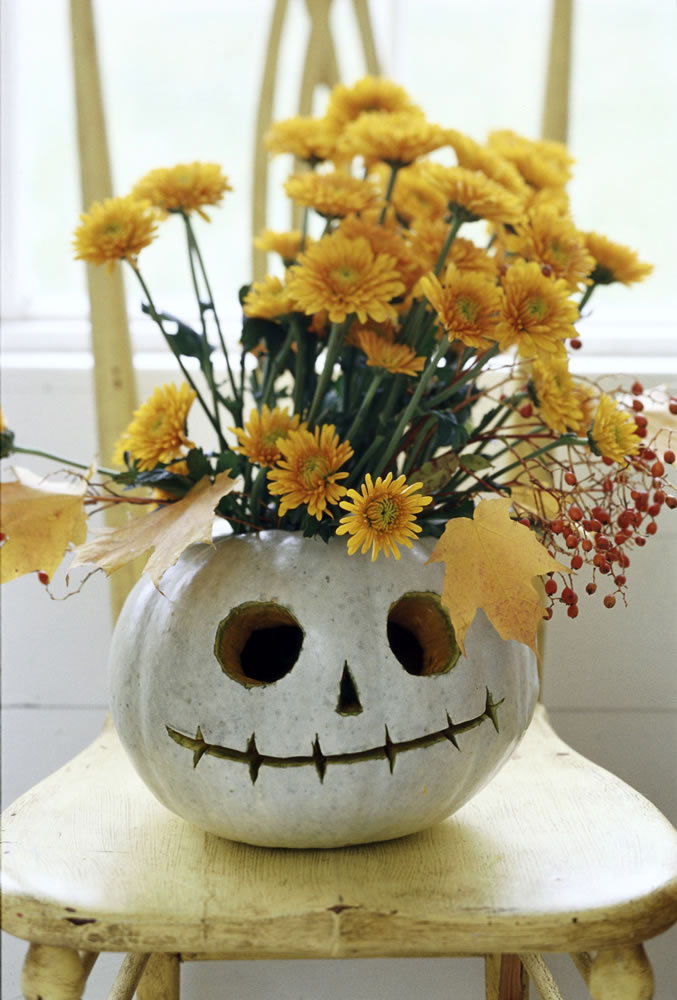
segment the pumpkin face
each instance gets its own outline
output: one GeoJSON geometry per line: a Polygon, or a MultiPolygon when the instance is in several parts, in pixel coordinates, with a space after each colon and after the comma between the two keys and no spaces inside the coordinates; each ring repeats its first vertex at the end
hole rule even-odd
{"type": "Polygon", "coordinates": [[[534,657],[525,646],[501,639],[480,613],[466,638],[466,656],[459,655],[451,622],[439,598],[443,574],[440,564],[425,565],[430,550],[418,542],[397,561],[350,557],[342,540],[321,541],[279,531],[222,538],[212,546],[192,546],[163,578],[161,593],[144,577],[130,595],[115,629],[110,657],[112,710],[121,739],[145,783],[166,806],[204,829],[229,838],[267,846],[326,847],[391,838],[425,828],[448,815],[479,789],[508,757],[530,720],[538,688],[534,657]]]}

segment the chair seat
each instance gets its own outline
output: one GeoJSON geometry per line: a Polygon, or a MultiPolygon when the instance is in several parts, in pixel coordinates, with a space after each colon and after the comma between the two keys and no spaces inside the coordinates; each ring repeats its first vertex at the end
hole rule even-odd
{"type": "Polygon", "coordinates": [[[649,802],[618,779],[575,753],[554,734],[541,707],[522,743],[500,774],[458,813],[428,831],[386,843],[340,849],[299,851],[250,847],[210,836],[172,814],[154,799],[132,769],[111,725],[77,758],[18,799],[3,815],[3,928],[11,934],[36,942],[96,951],[178,952],[234,958],[474,955],[491,952],[576,951],[644,941],[677,921],[677,832],[649,802]]]}

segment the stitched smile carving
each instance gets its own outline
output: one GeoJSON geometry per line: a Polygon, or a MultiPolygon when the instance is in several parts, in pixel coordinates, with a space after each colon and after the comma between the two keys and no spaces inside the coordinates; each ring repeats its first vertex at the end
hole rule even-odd
{"type": "Polygon", "coordinates": [[[393,773],[398,754],[409,750],[431,746],[446,740],[460,750],[456,737],[482,724],[485,720],[490,719],[496,731],[499,731],[497,711],[503,700],[495,702],[491,693],[487,687],[484,711],[475,717],[461,723],[453,723],[447,712],[448,725],[442,729],[407,741],[392,741],[386,725],[384,744],[364,750],[332,754],[323,754],[317,733],[312,746],[312,753],[307,755],[277,756],[259,753],[254,732],[252,734],[244,751],[208,742],[204,737],[199,725],[194,738],[167,725],[167,733],[177,744],[193,751],[193,768],[197,767],[204,754],[248,764],[251,781],[255,784],[262,766],[287,767],[313,766],[322,782],[329,764],[352,764],[367,760],[383,759],[388,761],[390,772],[393,773]]]}

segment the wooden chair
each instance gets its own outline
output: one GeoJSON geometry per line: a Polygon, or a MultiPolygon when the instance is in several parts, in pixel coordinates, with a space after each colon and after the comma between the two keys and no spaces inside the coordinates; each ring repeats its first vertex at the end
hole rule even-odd
{"type": "MultiPolygon", "coordinates": [[[[460,812],[426,832],[387,843],[335,850],[284,851],[250,847],[209,836],[171,814],[152,797],[130,766],[111,724],[73,761],[19,798],[3,815],[2,926],[9,933],[30,942],[22,983],[28,1000],[77,1000],[99,952],[127,952],[109,999],[178,1000],[180,961],[192,959],[485,956],[487,1000],[526,1000],[529,978],[544,1000],[561,997],[540,952],[569,952],[595,1000],[650,1000],[653,976],[642,943],[677,922],[677,832],[648,801],[615,777],[584,759],[557,738],[541,705],[524,740],[501,774],[460,812]]],[[[544,133],[559,139],[566,124],[566,55],[569,2],[556,0],[554,42],[544,133]]],[[[79,53],[95,73],[88,0],[72,0],[76,24],[91,34],[79,53]]]]}

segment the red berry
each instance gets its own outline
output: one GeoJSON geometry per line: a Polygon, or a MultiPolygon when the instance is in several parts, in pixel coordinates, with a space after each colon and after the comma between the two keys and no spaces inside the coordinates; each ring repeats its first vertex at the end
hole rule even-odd
{"type": "Polygon", "coordinates": [[[632,402],[632,407],[634,411],[639,412],[644,409],[644,405],[641,400],[635,398],[632,402]]]}
{"type": "Polygon", "coordinates": [[[560,534],[563,530],[563,523],[562,519],[558,518],[551,522],[551,530],[553,534],[560,534]]]}
{"type": "Polygon", "coordinates": [[[666,505],[669,509],[675,509],[677,506],[677,497],[671,496],[667,496],[665,501],[666,505]]]}
{"type": "Polygon", "coordinates": [[[567,613],[568,617],[574,619],[579,615],[579,609],[577,605],[572,605],[567,608],[567,613]]]}
{"type": "Polygon", "coordinates": [[[565,542],[568,548],[576,548],[579,543],[579,539],[577,535],[571,533],[566,536],[565,542]]]}
{"type": "Polygon", "coordinates": [[[646,539],[640,536],[640,537],[635,538],[635,544],[639,547],[643,547],[646,543],[646,539]]]}
{"type": "Polygon", "coordinates": [[[5,533],[4,532],[0,532],[0,543],[5,541],[6,537],[7,537],[5,533]]]}
{"type": "Polygon", "coordinates": [[[573,570],[577,570],[581,568],[583,564],[583,558],[579,555],[574,555],[571,560],[571,567],[573,570]]]}
{"type": "Polygon", "coordinates": [[[582,547],[585,552],[591,551],[593,547],[592,541],[588,539],[584,539],[581,544],[582,547]]]}
{"type": "Polygon", "coordinates": [[[646,427],[638,424],[635,431],[636,436],[642,439],[646,437],[648,432],[646,427]]]}
{"type": "Polygon", "coordinates": [[[542,265],[541,270],[543,276],[548,277],[552,276],[553,272],[552,266],[546,263],[542,265]]]}
{"type": "Polygon", "coordinates": [[[646,417],[639,414],[635,416],[635,422],[637,427],[647,427],[648,422],[646,417]]]}
{"type": "Polygon", "coordinates": [[[664,474],[665,470],[663,463],[659,459],[651,467],[651,472],[652,476],[656,477],[660,477],[664,474]]]}
{"type": "Polygon", "coordinates": [[[543,619],[547,621],[551,619],[553,615],[552,607],[548,607],[544,612],[543,617],[543,619]]]}
{"type": "Polygon", "coordinates": [[[669,449],[664,452],[663,459],[666,464],[674,464],[676,456],[674,450],[669,449]]]}
{"type": "Polygon", "coordinates": [[[637,380],[633,384],[631,388],[631,392],[635,395],[640,395],[644,392],[644,388],[642,384],[637,380]]]}
{"type": "Polygon", "coordinates": [[[639,456],[646,461],[653,461],[656,457],[656,453],[651,449],[643,449],[639,456]]]}
{"type": "Polygon", "coordinates": [[[612,595],[606,595],[604,598],[604,606],[609,609],[614,607],[616,603],[616,598],[612,595]]]}
{"type": "Polygon", "coordinates": [[[659,514],[661,509],[661,505],[657,503],[653,503],[655,504],[650,505],[648,509],[648,513],[650,516],[655,518],[659,514]]]}
{"type": "Polygon", "coordinates": [[[623,574],[619,574],[614,577],[614,581],[617,586],[621,587],[625,585],[626,581],[626,576],[623,574]]]}
{"type": "Polygon", "coordinates": [[[652,535],[656,534],[658,530],[658,526],[654,520],[647,525],[646,530],[647,534],[652,535]]]}
{"type": "Polygon", "coordinates": [[[573,589],[569,587],[565,587],[562,592],[561,599],[565,604],[570,605],[576,604],[578,600],[577,596],[573,589]]]}
{"type": "Polygon", "coordinates": [[[669,412],[674,415],[677,415],[677,401],[671,401],[669,404],[669,412]]]}
{"type": "Polygon", "coordinates": [[[547,595],[552,596],[556,593],[557,589],[557,584],[555,580],[551,578],[545,580],[544,589],[547,595]]]}
{"type": "Polygon", "coordinates": [[[524,526],[528,528],[530,528],[530,522],[528,517],[524,516],[519,519],[519,523],[524,526]]]}
{"type": "Polygon", "coordinates": [[[533,413],[533,405],[530,403],[526,403],[520,408],[519,412],[522,417],[525,418],[531,417],[533,413]]]}
{"type": "Polygon", "coordinates": [[[569,508],[569,515],[573,520],[578,521],[582,519],[583,515],[582,511],[578,505],[572,504],[569,508]]]}
{"type": "Polygon", "coordinates": [[[591,582],[586,585],[586,591],[589,595],[593,595],[596,591],[597,589],[597,585],[593,582],[591,582]]]}
{"type": "Polygon", "coordinates": [[[38,575],[38,579],[40,583],[46,586],[49,582],[49,578],[48,574],[43,571],[39,571],[37,575],[38,575]]]}
{"type": "Polygon", "coordinates": [[[575,350],[581,349],[583,345],[581,340],[578,338],[572,338],[569,342],[571,348],[575,350]]]}
{"type": "Polygon", "coordinates": [[[564,479],[567,484],[571,486],[575,485],[577,482],[577,476],[571,471],[569,471],[564,474],[564,479]]]}

